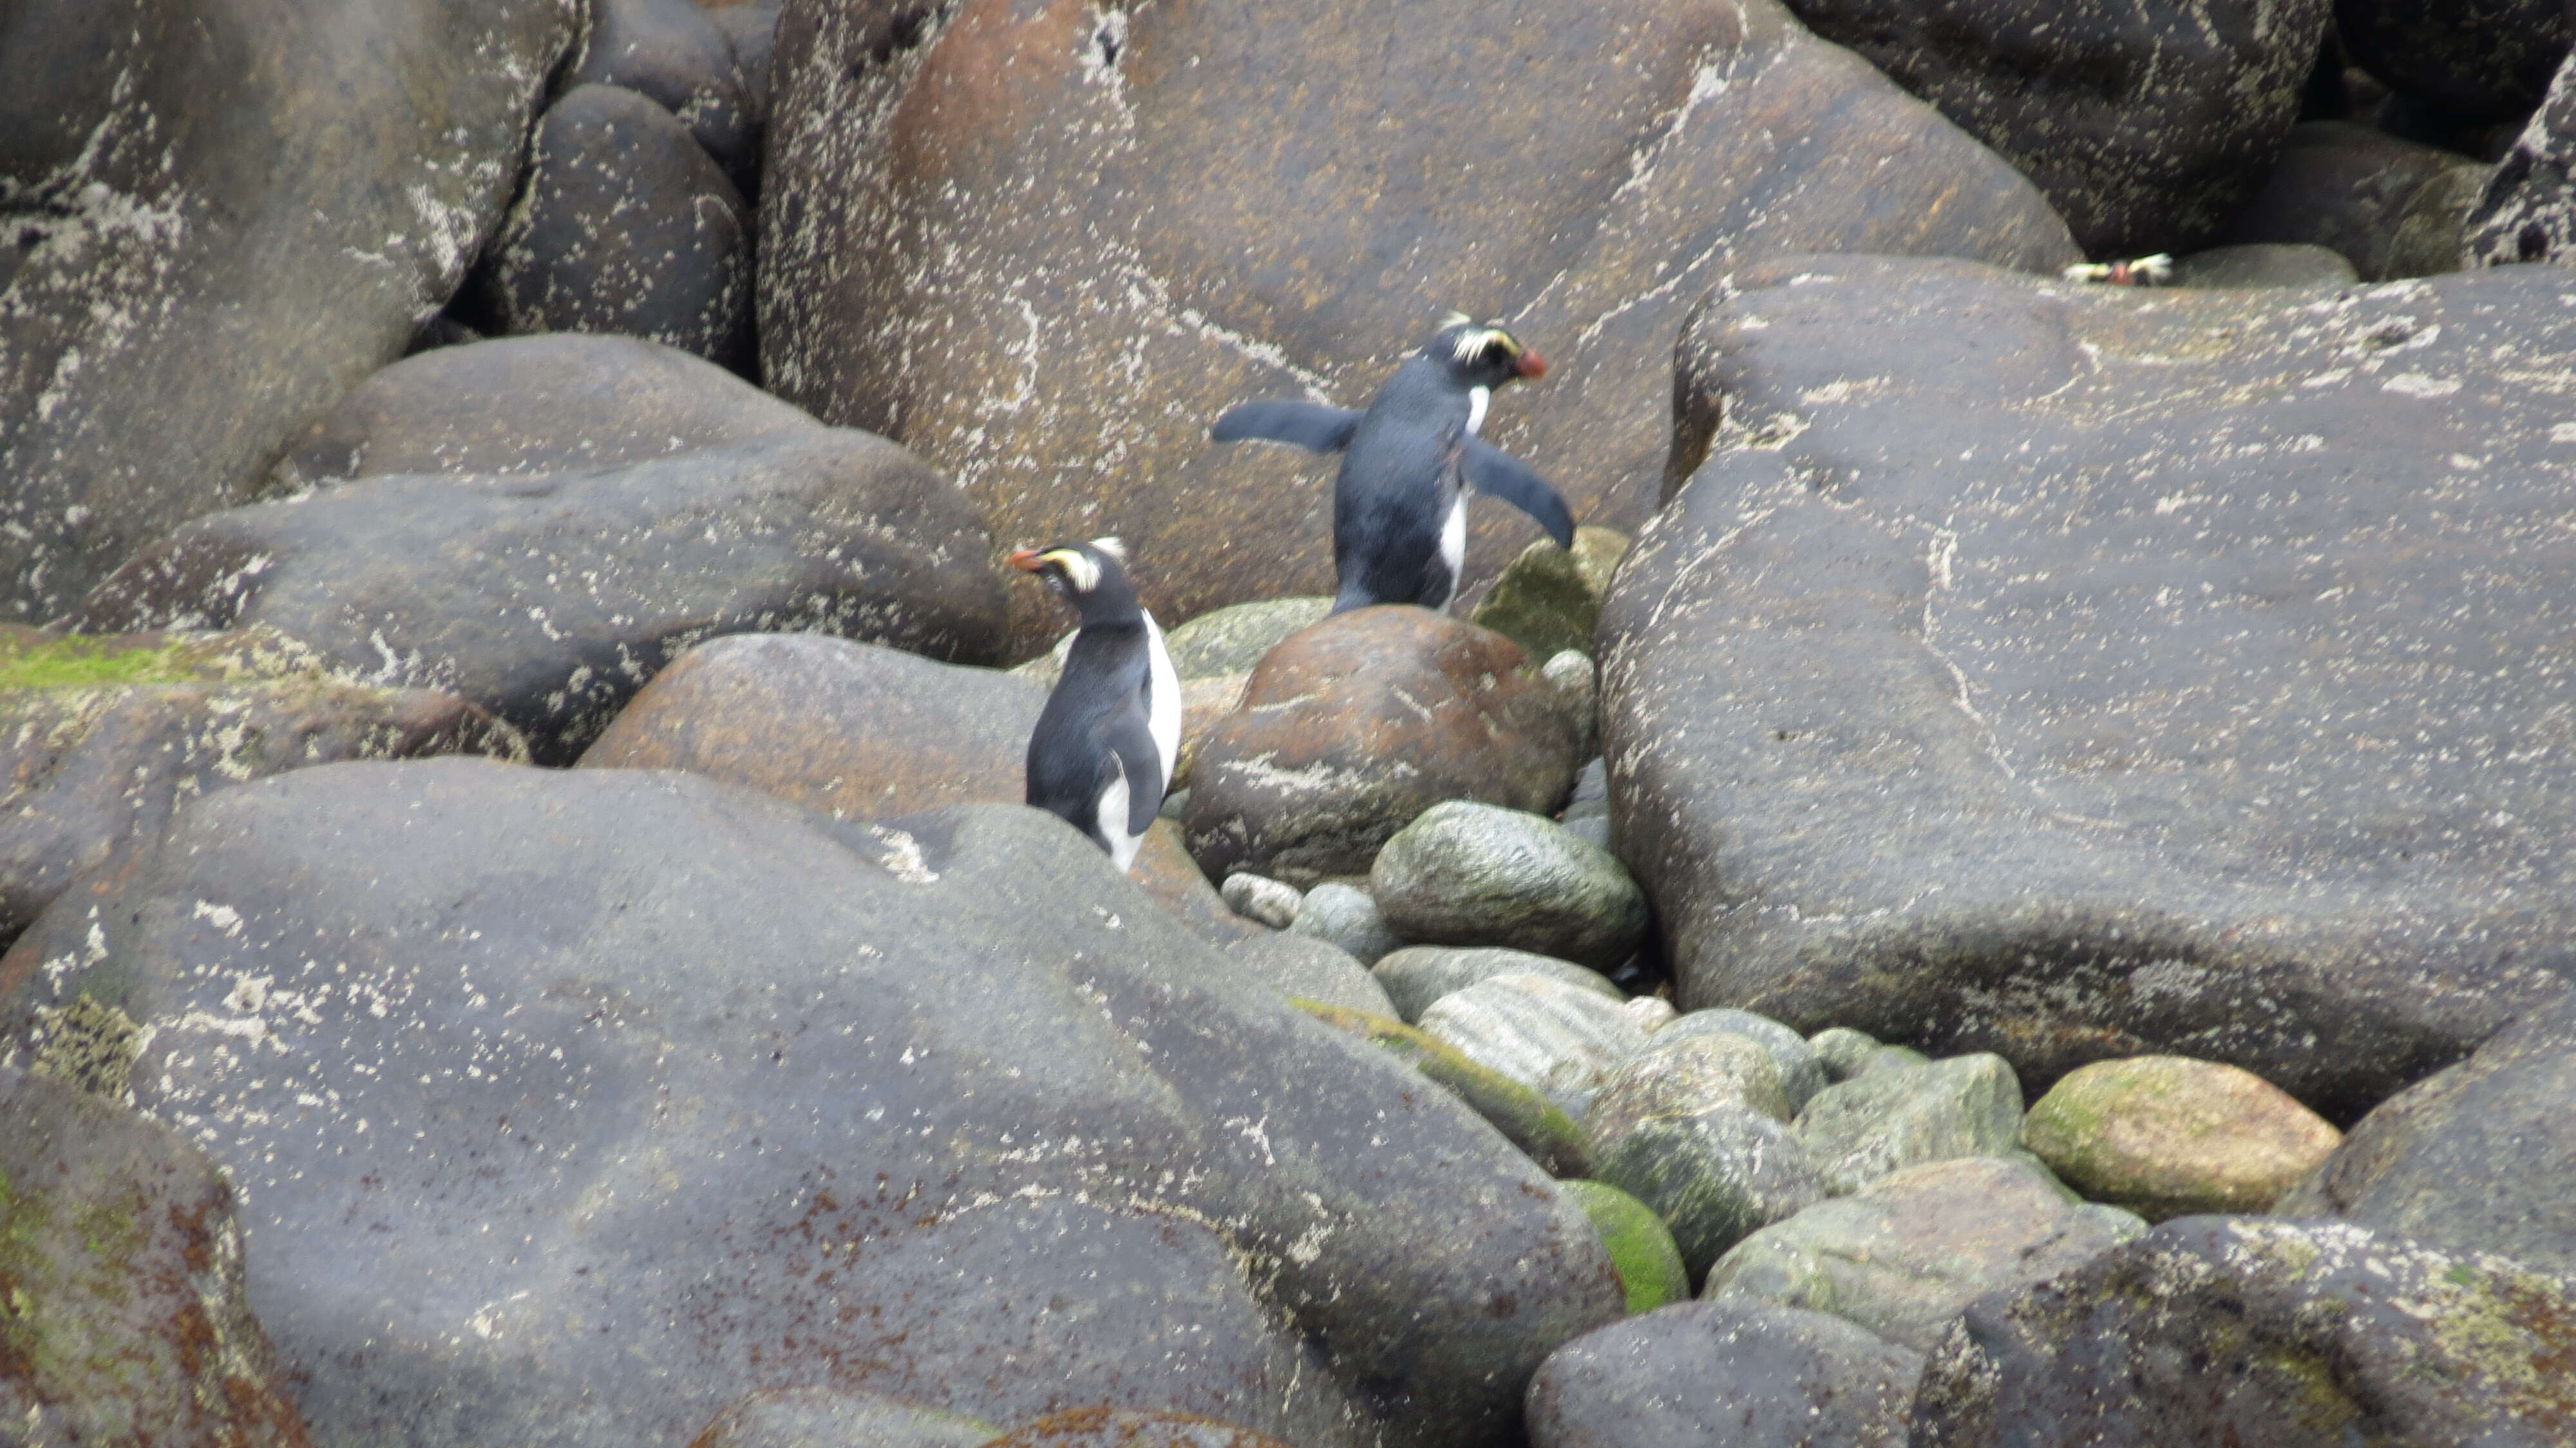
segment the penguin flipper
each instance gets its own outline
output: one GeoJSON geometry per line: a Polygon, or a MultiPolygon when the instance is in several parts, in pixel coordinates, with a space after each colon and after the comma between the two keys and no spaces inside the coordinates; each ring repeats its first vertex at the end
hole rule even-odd
{"type": "Polygon", "coordinates": [[[1337,452],[1347,445],[1362,413],[1301,400],[1261,400],[1237,405],[1222,413],[1211,429],[1211,440],[1217,442],[1257,439],[1285,442],[1320,453],[1337,452]]]}
{"type": "Polygon", "coordinates": [[[1158,816],[1164,797],[1161,754],[1151,730],[1150,721],[1142,707],[1124,710],[1108,724],[1103,741],[1123,772],[1128,785],[1128,834],[1142,836],[1158,816]]]}
{"type": "Polygon", "coordinates": [[[1467,481],[1481,492],[1512,505],[1539,523],[1562,548],[1573,547],[1574,524],[1569,507],[1555,489],[1528,465],[1475,438],[1467,436],[1464,440],[1463,471],[1467,481]]]}

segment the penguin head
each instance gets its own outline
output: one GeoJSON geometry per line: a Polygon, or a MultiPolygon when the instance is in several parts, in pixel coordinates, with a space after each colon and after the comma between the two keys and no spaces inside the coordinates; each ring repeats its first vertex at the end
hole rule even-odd
{"type": "Polygon", "coordinates": [[[1139,610],[1133,587],[1125,569],[1126,547],[1117,537],[1105,537],[1083,542],[1062,544],[1042,550],[1023,546],[1009,554],[1006,560],[1013,568],[1036,575],[1078,609],[1084,622],[1116,621],[1133,615],[1139,610]]]}
{"type": "Polygon", "coordinates": [[[1459,388],[1495,388],[1520,378],[1537,379],[1544,374],[1546,364],[1538,354],[1526,348],[1496,321],[1479,324],[1460,313],[1450,313],[1440,330],[1423,349],[1422,355],[1444,367],[1459,388]]]}

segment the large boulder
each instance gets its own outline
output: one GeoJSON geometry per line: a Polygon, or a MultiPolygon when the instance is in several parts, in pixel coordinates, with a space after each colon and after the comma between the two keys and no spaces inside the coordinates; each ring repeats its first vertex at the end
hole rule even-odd
{"type": "Polygon", "coordinates": [[[2327,247],[2345,258],[2364,282],[2446,273],[2459,267],[2465,222],[2487,187],[2492,168],[2462,155],[2348,122],[2318,120],[2292,128],[2277,163],[2226,226],[2222,238],[2235,245],[2310,245],[2327,247]]]}
{"type": "Polygon", "coordinates": [[[2367,1115],[2317,1171],[2282,1197],[2273,1209],[2283,1215],[2341,1218],[2444,1248],[2493,1252],[2553,1272],[2576,1277],[2576,1164],[2576,996],[2528,1014],[2481,1047],[2475,1055],[2392,1098],[2367,1115]]]}
{"type": "MultiPolygon", "coordinates": [[[[1656,0],[1642,8],[1543,0],[1504,24],[1467,1],[1099,6],[1091,0],[976,0],[938,9],[791,0],[780,19],[759,285],[764,377],[827,421],[884,431],[958,477],[1012,540],[1120,534],[1152,563],[1140,583],[1158,618],[1184,619],[1237,600],[1329,591],[1329,464],[1280,447],[1209,447],[1205,428],[1230,403],[1278,394],[1360,405],[1451,307],[1498,315],[1554,364],[1547,384],[1498,398],[1485,433],[1559,483],[1579,520],[1628,529],[1648,513],[1669,402],[1669,340],[1691,300],[1753,255],[1782,247],[1942,253],[2050,270],[2077,258],[2062,224],[2023,177],[1845,50],[1816,40],[1775,1],[1656,0]]],[[[1486,502],[1473,509],[1468,598],[1536,533],[1520,513],[1486,502]]],[[[1060,626],[1035,599],[1013,605],[1014,652],[1037,653],[1060,626]]]]}
{"type": "Polygon", "coordinates": [[[1582,1211],[1479,1119],[1400,1064],[1279,1002],[1158,911],[1061,820],[1018,806],[962,806],[889,824],[842,824],[752,792],[675,772],[538,770],[437,761],[322,766],[200,800],[97,909],[57,907],[0,962],[0,1050],[21,1060],[83,1055],[121,1066],[139,1107],[189,1126],[259,1208],[248,1246],[252,1301],[289,1367],[317,1439],[420,1445],[676,1443],[746,1392],[822,1381],[1003,1424],[1094,1404],[1208,1413],[1307,1446],[1492,1444],[1514,1432],[1520,1387],[1552,1345],[1618,1315],[1623,1288],[1582,1211]]]}
{"type": "Polygon", "coordinates": [[[2576,54],[2553,77],[2547,95],[2494,171],[2464,223],[2462,264],[2473,266],[2545,261],[2562,265],[2576,260],[2576,54]]]}
{"type": "MultiPolygon", "coordinates": [[[[1047,700],[1047,689],[1002,671],[941,663],[900,649],[821,635],[762,633],[715,638],[684,653],[643,688],[578,759],[581,768],[677,769],[745,786],[843,820],[873,820],[958,803],[1024,801],[1027,742],[1047,700]]],[[[1200,934],[1223,944],[1261,932],[1232,913],[1188,856],[1175,825],[1157,820],[1140,847],[1132,873],[1142,888],[1200,934]]],[[[1384,1012],[1385,998],[1360,986],[1362,998],[1384,1012]]]]}
{"type": "Polygon", "coordinates": [[[10,225],[0,259],[0,456],[0,619],[39,621],[58,615],[129,554],[191,517],[245,498],[292,433],[344,391],[399,355],[454,291],[510,197],[529,117],[547,73],[581,29],[578,0],[102,0],[13,6],[0,19],[0,183],[10,225]]]}
{"type": "Polygon", "coordinates": [[[2088,251],[2108,257],[2190,249],[2208,243],[2232,208],[2255,187],[2295,118],[2333,8],[2332,0],[2160,0],[2150,4],[2066,3],[2062,0],[1788,0],[1792,8],[1824,38],[1849,46],[2031,176],[2088,251]]]}
{"type": "Polygon", "coordinates": [[[1914,1448],[1985,1448],[2034,1443],[2140,1448],[2231,1442],[2289,1448],[2478,1443],[2483,1448],[2557,1448],[2576,1429],[2576,1280],[2530,1271],[2497,1257],[2445,1251],[2351,1226],[2237,1217],[2179,1218],[2048,1281],[1979,1299],[1930,1356],[1914,1406],[1914,1448]]]}
{"type": "Polygon", "coordinates": [[[2565,702],[2552,674],[2522,665],[2557,645],[2576,542],[2564,528],[2566,407],[2552,359],[2576,350],[2576,291],[2556,268],[2502,268],[2349,292],[2167,292],[2061,286],[1957,261],[1790,257],[1739,273],[1740,296],[1710,305],[1680,343],[1674,501],[1639,538],[1605,612],[1605,729],[1620,852],[1654,899],[1684,1006],[1741,1005],[1806,1031],[1841,1025],[1947,1052],[1998,1051],[2035,1091],[2091,1059],[2171,1053],[2243,1066],[2339,1121],[2462,1055],[2516,1014],[2562,992],[2576,920],[2576,814],[2546,805],[2575,781],[2576,756],[2541,746],[2565,702]]]}
{"type": "Polygon", "coordinates": [[[37,1448],[83,1444],[171,1445],[175,1448],[305,1448],[305,1429],[245,1289],[243,1239],[231,1186],[206,1154],[178,1133],[70,1084],[0,1066],[0,1237],[0,1420],[9,1424],[10,1442],[37,1448]]]}
{"type": "Polygon", "coordinates": [[[240,507],[197,520],[127,562],[68,617],[83,631],[273,626],[340,665],[381,682],[451,690],[525,731],[539,763],[568,763],[671,656],[709,635],[806,629],[860,637],[947,658],[989,658],[999,645],[1001,590],[985,538],[963,494],[903,449],[854,430],[790,430],[606,470],[522,476],[398,475],[339,483],[302,498],[240,507]]]}
{"type": "Polygon", "coordinates": [[[692,138],[746,196],[756,190],[766,81],[766,57],[762,64],[761,97],[756,101],[739,59],[736,45],[715,15],[688,0],[590,0],[591,22],[578,59],[564,80],[570,89],[597,83],[644,95],[681,120],[692,138]]]}
{"type": "Polygon", "coordinates": [[[309,651],[267,631],[197,637],[55,635],[0,625],[0,940],[12,939],[84,873],[158,839],[176,809],[188,800],[260,777],[344,759],[483,753],[525,759],[527,749],[517,733],[453,694],[352,682],[320,667],[309,651]]]}
{"type": "Polygon", "coordinates": [[[2336,27],[2343,49],[2355,63],[2400,92],[2427,100],[2450,112],[2471,119],[2510,120],[2538,102],[2569,45],[2569,16],[2564,0],[2334,0],[2336,27]]]}
{"type": "Polygon", "coordinates": [[[1498,634],[1409,605],[1385,605],[1343,613],[1300,631],[1262,656],[1236,709],[1216,722],[1198,752],[1184,821],[1191,852],[1212,879],[1245,870],[1304,885],[1329,876],[1366,872],[1382,846],[1401,828],[1435,804],[1463,798],[1524,811],[1550,811],[1565,796],[1578,766],[1576,729],[1552,687],[1530,673],[1518,647],[1498,634]]]}
{"type": "Polygon", "coordinates": [[[613,85],[584,84],[550,105],[535,132],[527,181],[475,279],[473,302],[495,332],[523,334],[563,331],[622,334],[656,340],[743,373],[753,369],[752,239],[747,205],[735,185],[691,135],[688,124],[642,94],[613,85]]]}
{"type": "Polygon", "coordinates": [[[1602,1328],[1565,1345],[1549,1358],[1531,1384],[1528,1401],[1530,1439],[1535,1448],[1905,1448],[1907,1408],[1923,1363],[1920,1354],[1879,1340],[1859,1327],[1823,1314],[1756,1304],[1704,1302],[1677,1305],[1602,1328]]]}
{"type": "Polygon", "coordinates": [[[411,473],[516,474],[613,467],[785,430],[821,428],[809,415],[691,353],[641,338],[558,333],[506,338],[434,349],[385,368],[351,391],[303,433],[277,470],[277,482],[289,490],[335,479],[411,473]]]}

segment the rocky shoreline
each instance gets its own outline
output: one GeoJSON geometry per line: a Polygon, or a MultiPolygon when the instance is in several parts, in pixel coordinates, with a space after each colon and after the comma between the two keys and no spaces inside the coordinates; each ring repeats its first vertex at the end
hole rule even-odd
{"type": "Polygon", "coordinates": [[[0,134],[0,597],[0,1114],[0,1440],[29,1443],[767,1448],[2163,1448],[2576,1443],[2576,753],[2569,696],[2576,545],[2576,66],[2561,5],[2160,1],[2124,18],[2012,0],[1523,7],[827,0],[120,0],[0,21],[21,85],[0,134]],[[1357,405],[1450,307],[1503,317],[1549,356],[1477,420],[1573,503],[1573,547],[1478,503],[1455,606],[1332,608],[1330,464],[1208,440],[1220,411],[1252,397],[1357,405]],[[1128,873],[1023,795],[1027,743],[1067,656],[1063,610],[1002,564],[1015,545],[1117,534],[1165,638],[1183,721],[1170,790],[1128,873]]]}

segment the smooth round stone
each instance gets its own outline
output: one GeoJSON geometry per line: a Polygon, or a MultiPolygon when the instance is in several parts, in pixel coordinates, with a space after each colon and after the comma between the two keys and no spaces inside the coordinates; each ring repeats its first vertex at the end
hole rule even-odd
{"type": "Polygon", "coordinates": [[[2238,1067],[2178,1056],[2144,1056],[2083,1066],[2064,1077],[2032,1107],[2022,1126],[2022,1143],[2088,1197],[2130,1208],[2153,1221],[2201,1213],[2260,1213],[2320,1165],[2342,1141],[2339,1131],[2279,1088],[2238,1067]]]}
{"type": "Polygon", "coordinates": [[[1605,850],[1611,849],[1610,811],[1605,760],[1596,755],[1578,774],[1572,795],[1558,819],[1569,832],[1605,850]]]}
{"type": "Polygon", "coordinates": [[[1330,614],[1331,598],[1298,596],[1250,602],[1213,610],[1174,627],[1166,635],[1166,646],[1178,676],[1183,680],[1248,672],[1280,641],[1330,614]]]}
{"type": "Polygon", "coordinates": [[[1510,946],[1607,970],[1632,954],[1648,929],[1648,906],[1638,885],[1614,856],[1542,816],[1469,801],[1450,801],[1427,810],[1388,841],[1370,869],[1371,891],[1392,928],[1408,939],[1427,943],[1510,946]]]}
{"type": "Polygon", "coordinates": [[[1999,1153],[2017,1145],[2023,1100],[2012,1066],[1992,1053],[1978,1053],[1915,1065],[1875,1069],[1818,1093],[1798,1116],[1795,1130],[1832,1193],[1849,1193],[1902,1168],[1926,1162],[1999,1153]]]}
{"type": "Polygon", "coordinates": [[[1646,1119],[1690,1116],[1724,1103],[1746,1106],[1785,1124],[1793,1115],[1776,1062],[1759,1044],[1739,1036],[1707,1033],[1668,1045],[1654,1043],[1614,1067],[1604,1078],[1585,1119],[1586,1134],[1598,1158],[1646,1119]]]}
{"type": "Polygon", "coordinates": [[[1826,1074],[1827,1084],[1839,1083],[1858,1075],[1864,1062],[1881,1047],[1876,1039],[1856,1029],[1845,1027],[1833,1027],[1815,1034],[1807,1041],[1826,1074]]]}
{"type": "Polygon", "coordinates": [[[1293,886],[1248,872],[1238,872],[1227,876],[1219,891],[1226,904],[1238,914],[1277,930],[1286,928],[1295,918],[1302,903],[1303,895],[1293,886]]]}
{"type": "Polygon", "coordinates": [[[1306,891],[1296,913],[1286,928],[1291,933],[1310,936],[1330,942],[1367,966],[1375,966],[1382,958],[1401,947],[1402,942],[1386,924],[1373,898],[1364,890],[1339,881],[1323,881],[1306,891]]]}
{"type": "Polygon", "coordinates": [[[1616,1187],[1596,1180],[1569,1180],[1559,1186],[1579,1203],[1609,1251],[1627,1291],[1627,1311],[1633,1315],[1691,1298],[1689,1274],[1668,1228],[1645,1204],[1616,1187]]]}
{"type": "Polygon", "coordinates": [[[1782,1087],[1792,1115],[1828,1083],[1825,1065],[1808,1041],[1786,1025],[1756,1013],[1732,1008],[1715,1008],[1684,1013],[1659,1031],[1649,1050],[1663,1050],[1704,1035],[1727,1035],[1749,1040],[1765,1049],[1778,1068],[1782,1087]]]}
{"type": "Polygon", "coordinates": [[[1619,987],[1599,972],[1565,961],[1520,950],[1437,946],[1409,946],[1389,952],[1374,963],[1372,970],[1406,1021],[1417,1021],[1439,999],[1480,981],[1510,974],[1542,974],[1618,1003],[1627,999],[1619,987]]]}
{"type": "Polygon", "coordinates": [[[1690,1116],[1648,1118],[1625,1132],[1608,1151],[1596,1153],[1594,1176],[1638,1197],[1667,1224],[1694,1280],[1747,1234],[1797,1214],[1827,1196],[1826,1185],[1797,1138],[1778,1121],[1740,1103],[1722,1103],[1690,1116]]]}
{"type": "Polygon", "coordinates": [[[1859,1193],[1825,1201],[1743,1239],[1711,1268],[1702,1295],[1707,1300],[1757,1301],[1830,1313],[1917,1351],[1932,1351],[1946,1325],[1971,1301],[1988,1292],[2021,1286],[2080,1266],[2097,1254],[2143,1233],[2147,1224],[2124,1210],[2081,1202],[2033,1159],[1972,1157],[1920,1165],[1888,1176],[1859,1193]]]}
{"type": "Polygon", "coordinates": [[[1645,1035],[1616,1001],[1547,975],[1509,974],[1488,978],[1442,997],[1421,1015],[1420,1028],[1477,1061],[1542,1093],[1579,1122],[1606,1071],[1644,1045],[1645,1035]]]}
{"type": "Polygon", "coordinates": [[[1363,965],[1327,941],[1283,932],[1262,932],[1222,945],[1224,953],[1286,999],[1313,1001],[1382,1016],[1393,1016],[1393,1008],[1384,991],[1363,965]]]}

